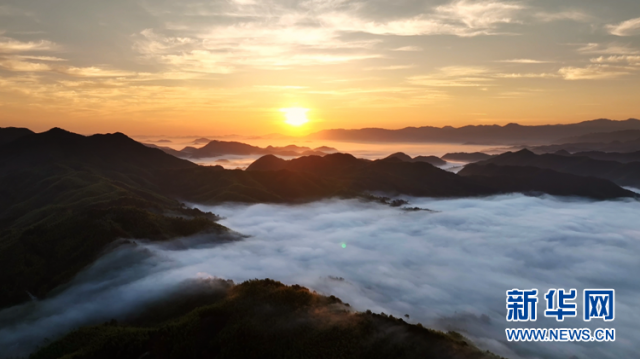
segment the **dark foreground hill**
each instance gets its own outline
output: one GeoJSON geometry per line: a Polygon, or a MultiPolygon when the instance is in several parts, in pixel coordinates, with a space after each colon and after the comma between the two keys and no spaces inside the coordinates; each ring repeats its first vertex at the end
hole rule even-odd
{"type": "Polygon", "coordinates": [[[155,308],[143,314],[131,323],[107,323],[99,326],[82,328],[43,348],[30,357],[34,359],[77,358],[118,358],[127,359],[150,358],[352,358],[382,358],[499,359],[495,354],[481,351],[459,334],[454,332],[445,333],[406,323],[403,319],[381,314],[355,312],[338,298],[322,296],[296,285],[290,287],[269,279],[249,281],[238,285],[213,279],[207,283],[211,288],[207,298],[192,298],[190,302],[155,308]],[[157,318],[172,317],[166,312],[176,312],[176,305],[184,311],[193,308],[193,303],[206,304],[183,315],[179,315],[160,324],[157,318]]]}
{"type": "Polygon", "coordinates": [[[475,163],[478,165],[495,164],[501,166],[531,166],[541,168],[587,177],[595,177],[609,180],[621,186],[632,186],[640,188],[640,162],[621,163],[616,161],[598,160],[589,157],[581,156],[568,156],[565,154],[547,154],[537,155],[527,149],[516,152],[508,152],[484,161],[475,163]]]}
{"type": "Polygon", "coordinates": [[[81,269],[93,261],[108,244],[120,238],[143,238],[159,240],[188,235],[203,231],[226,231],[224,227],[216,223],[214,215],[186,208],[174,199],[163,195],[155,183],[155,171],[162,169],[185,169],[198,167],[193,163],[175,158],[159,150],[148,148],[121,134],[98,135],[86,137],[58,129],[53,129],[43,133],[24,136],[0,146],[0,308],[28,300],[31,296],[42,297],[55,287],[67,281],[81,269]]]}
{"type": "Polygon", "coordinates": [[[34,132],[25,128],[21,128],[9,127],[7,128],[0,128],[0,145],[4,144],[9,143],[19,138],[30,135],[34,134],[34,132]]]}

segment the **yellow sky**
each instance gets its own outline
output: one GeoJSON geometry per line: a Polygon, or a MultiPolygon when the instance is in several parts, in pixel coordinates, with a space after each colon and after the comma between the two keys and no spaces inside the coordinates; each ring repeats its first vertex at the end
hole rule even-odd
{"type": "Polygon", "coordinates": [[[193,0],[181,2],[117,1],[100,4],[74,0],[58,6],[42,0],[30,2],[9,1],[0,7],[0,126],[18,126],[40,131],[56,126],[82,133],[119,131],[139,135],[261,135],[273,133],[299,135],[330,128],[432,126],[517,123],[526,124],[569,123],[599,118],[623,119],[640,116],[640,2],[614,0],[607,9],[580,0],[519,2],[515,1],[427,0],[402,3],[398,2],[241,0],[206,3],[193,0]],[[306,108],[309,122],[299,127],[288,125],[282,108],[306,108]]]}

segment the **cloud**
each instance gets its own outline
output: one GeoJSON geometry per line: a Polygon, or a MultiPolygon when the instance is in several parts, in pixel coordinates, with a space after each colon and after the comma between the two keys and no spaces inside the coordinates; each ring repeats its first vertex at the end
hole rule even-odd
{"type": "Polygon", "coordinates": [[[608,25],[607,28],[612,35],[621,36],[621,37],[626,36],[640,35],[640,18],[635,18],[630,20],[625,21],[616,25],[608,25]]]}
{"type": "Polygon", "coordinates": [[[363,70],[370,71],[380,71],[393,70],[408,69],[413,68],[416,66],[414,65],[392,65],[388,66],[380,66],[368,67],[363,70]]]}
{"type": "MultiPolygon", "coordinates": [[[[638,201],[615,201],[595,202],[549,197],[512,195],[486,198],[442,200],[410,199],[411,205],[431,209],[439,212],[406,212],[384,206],[353,201],[327,201],[295,206],[258,204],[248,205],[198,206],[225,216],[224,224],[250,237],[240,241],[213,246],[199,237],[158,244],[139,243],[120,247],[101,258],[55,296],[0,312],[0,344],[4,356],[23,354],[46,337],[53,339],[74,327],[126,316],[160,297],[175,294],[185,281],[216,276],[237,281],[269,277],[291,284],[297,283],[322,293],[336,295],[359,311],[368,309],[397,316],[410,315],[411,321],[442,329],[454,329],[464,333],[482,347],[510,358],[564,358],[571,357],[608,359],[632,357],[638,352],[636,299],[640,294],[637,276],[640,266],[637,257],[640,252],[640,224],[635,219],[640,208],[638,201]],[[504,339],[505,317],[505,290],[515,288],[536,288],[543,294],[549,288],[604,288],[616,288],[616,342],[596,346],[588,343],[509,343],[504,339]],[[330,277],[343,277],[345,281],[335,281],[330,277]]],[[[602,321],[584,322],[578,318],[561,323],[541,316],[545,301],[539,296],[539,321],[516,326],[553,327],[607,327],[602,321]]],[[[577,298],[578,310],[582,310],[582,300],[577,298]]]]}
{"type": "Polygon", "coordinates": [[[500,73],[495,75],[495,77],[500,78],[514,79],[515,78],[555,78],[560,77],[558,74],[554,73],[500,73]]]}
{"type": "Polygon", "coordinates": [[[548,61],[529,59],[512,59],[508,60],[501,60],[496,62],[507,63],[526,64],[537,64],[548,63],[552,63],[552,61],[548,61]]]}
{"type": "Polygon", "coordinates": [[[493,1],[471,1],[461,0],[449,4],[436,7],[436,14],[444,19],[462,22],[470,29],[493,29],[498,24],[520,22],[516,19],[515,15],[526,8],[521,3],[515,2],[493,1]]]}
{"type": "Polygon", "coordinates": [[[606,65],[590,65],[585,67],[563,67],[558,72],[565,80],[593,80],[610,79],[619,77],[628,74],[629,72],[619,68],[606,65]]]}
{"type": "Polygon", "coordinates": [[[598,63],[602,64],[611,63],[617,64],[624,63],[635,66],[640,66],[640,56],[619,55],[621,56],[600,56],[600,57],[589,60],[594,63],[598,63]]]}
{"type": "Polygon", "coordinates": [[[569,20],[579,22],[585,22],[589,21],[593,19],[593,17],[581,11],[577,10],[566,10],[568,11],[554,12],[541,12],[534,14],[534,17],[543,22],[549,22],[556,21],[569,20]]]}
{"type": "Polygon", "coordinates": [[[35,72],[50,71],[54,68],[47,64],[24,61],[22,59],[14,57],[7,58],[0,58],[0,67],[10,71],[25,72],[35,72]]]}
{"type": "MultiPolygon", "coordinates": [[[[375,8],[367,2],[338,1],[264,2],[245,1],[237,2],[222,2],[192,6],[173,4],[168,7],[151,3],[147,4],[148,11],[162,19],[171,15],[164,28],[145,29],[135,37],[135,47],[145,58],[167,65],[175,70],[220,74],[234,72],[246,67],[265,69],[278,69],[296,66],[325,65],[377,58],[383,56],[374,48],[388,36],[407,36],[452,35],[467,37],[496,34],[500,24],[517,23],[517,15],[525,6],[515,2],[485,1],[456,1],[428,9],[426,5],[416,11],[401,15],[392,15],[393,9],[389,7],[389,14],[374,12],[375,8]],[[374,35],[365,37],[361,34],[374,35]]],[[[421,51],[418,46],[404,46],[395,51],[421,51]]]]}
{"type": "Polygon", "coordinates": [[[610,54],[614,55],[635,54],[640,53],[640,51],[635,48],[626,45],[615,43],[604,44],[594,43],[582,44],[577,50],[579,53],[588,54],[610,54]]]}
{"type": "Polygon", "coordinates": [[[64,73],[72,76],[83,77],[119,77],[132,76],[136,73],[126,71],[107,69],[96,67],[70,67],[59,70],[64,73]]]}
{"type": "Polygon", "coordinates": [[[559,70],[559,74],[563,76],[565,80],[591,80],[608,79],[620,77],[626,75],[640,71],[640,56],[634,55],[614,55],[612,56],[602,56],[590,59],[591,65],[583,67],[564,67],[559,70]]]}
{"type": "Polygon", "coordinates": [[[25,42],[16,40],[11,38],[0,36],[0,54],[5,53],[30,52],[28,51],[48,51],[56,49],[58,46],[54,43],[50,41],[45,40],[35,41],[31,41],[25,42]]]}
{"type": "Polygon", "coordinates": [[[408,82],[415,85],[434,87],[474,87],[492,85],[488,82],[494,81],[490,76],[490,70],[483,67],[449,66],[438,69],[438,71],[428,75],[414,76],[408,78],[408,82]]]}
{"type": "Polygon", "coordinates": [[[416,46],[405,46],[401,47],[393,49],[393,51],[398,51],[413,52],[422,51],[424,50],[420,47],[416,46]]]}

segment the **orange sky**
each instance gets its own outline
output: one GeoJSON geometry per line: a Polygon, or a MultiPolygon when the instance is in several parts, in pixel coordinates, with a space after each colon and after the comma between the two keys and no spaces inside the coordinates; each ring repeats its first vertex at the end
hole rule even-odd
{"type": "Polygon", "coordinates": [[[56,126],[82,133],[118,131],[136,135],[261,135],[273,133],[300,135],[329,128],[432,126],[517,123],[526,124],[569,123],[599,118],[623,119],[640,116],[640,2],[614,0],[608,9],[583,0],[518,2],[514,1],[429,0],[400,3],[395,2],[240,0],[206,3],[193,0],[177,3],[120,0],[101,4],[73,0],[59,6],[42,0],[30,2],[10,1],[0,7],[0,126],[18,126],[40,131],[56,126]],[[282,108],[307,107],[309,123],[299,127],[287,126],[282,108]]]}

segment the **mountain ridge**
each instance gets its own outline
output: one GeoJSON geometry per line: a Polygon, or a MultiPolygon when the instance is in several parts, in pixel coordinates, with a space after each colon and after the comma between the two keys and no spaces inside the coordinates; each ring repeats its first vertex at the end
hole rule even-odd
{"type": "Polygon", "coordinates": [[[350,141],[357,142],[431,142],[454,143],[468,143],[492,145],[527,144],[544,144],[551,143],[560,138],[584,135],[595,132],[608,132],[627,129],[640,130],[640,119],[631,119],[618,121],[605,119],[601,119],[568,124],[529,126],[512,123],[503,126],[495,125],[469,125],[456,128],[451,126],[437,127],[432,126],[410,127],[394,130],[378,128],[348,129],[333,129],[320,131],[307,136],[308,138],[318,140],[350,141]]]}

